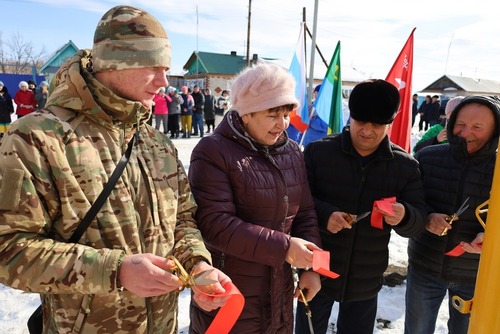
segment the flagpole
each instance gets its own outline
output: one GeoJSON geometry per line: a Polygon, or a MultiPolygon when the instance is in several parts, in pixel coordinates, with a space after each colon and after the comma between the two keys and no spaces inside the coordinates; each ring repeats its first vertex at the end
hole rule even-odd
{"type": "Polygon", "coordinates": [[[313,21],[313,32],[311,48],[310,67],[307,94],[307,99],[308,105],[311,104],[312,98],[312,94],[314,82],[314,71],[315,53],[316,43],[317,27],[318,5],[319,0],[315,0],[314,14],[313,21]]]}
{"type": "MultiPolygon", "coordinates": [[[[319,47],[317,43],[316,45],[316,50],[321,58],[326,68],[328,68],[328,64],[322,53],[320,48],[319,47]]],[[[309,36],[311,39],[312,37],[312,35],[306,23],[305,28],[305,30],[309,36]]]]}
{"type": "MultiPolygon", "coordinates": [[[[304,31],[308,30],[306,22],[306,7],[303,7],[303,25],[304,31]]],[[[302,134],[301,139],[300,137],[299,147],[303,149],[303,143],[305,136],[307,132],[307,127],[302,134]]],[[[307,43],[306,42],[306,34],[304,33],[304,51],[306,50],[307,43]]],[[[310,105],[309,98],[309,89],[307,89],[307,99],[306,99],[308,104],[309,103],[310,105]]],[[[304,64],[307,64],[307,53],[305,51],[305,56],[304,56],[306,63],[304,64]]],[[[306,78],[305,78],[307,81],[307,74],[306,72],[306,78]]]]}

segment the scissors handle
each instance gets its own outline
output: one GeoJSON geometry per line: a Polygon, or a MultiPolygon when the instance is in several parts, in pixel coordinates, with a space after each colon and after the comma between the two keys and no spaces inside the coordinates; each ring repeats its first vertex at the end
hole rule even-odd
{"type": "Polygon", "coordinates": [[[306,311],[306,315],[309,317],[311,317],[312,316],[310,308],[308,303],[306,299],[304,294],[303,293],[302,289],[298,288],[300,295],[306,311]]]}
{"type": "MultiPolygon", "coordinates": [[[[451,225],[454,221],[458,220],[458,218],[457,214],[452,214],[454,215],[445,218],[446,221],[451,225]]],[[[447,234],[448,230],[446,227],[440,235],[441,236],[443,236],[447,234]]]]}

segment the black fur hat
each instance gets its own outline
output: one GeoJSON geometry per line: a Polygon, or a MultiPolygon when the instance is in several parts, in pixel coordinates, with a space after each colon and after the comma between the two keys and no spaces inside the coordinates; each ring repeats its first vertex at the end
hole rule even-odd
{"type": "Polygon", "coordinates": [[[361,82],[355,86],[350,95],[348,105],[349,103],[350,116],[357,121],[374,123],[379,124],[390,124],[394,119],[398,110],[400,102],[400,96],[397,88],[387,81],[379,79],[374,79],[361,82]]]}

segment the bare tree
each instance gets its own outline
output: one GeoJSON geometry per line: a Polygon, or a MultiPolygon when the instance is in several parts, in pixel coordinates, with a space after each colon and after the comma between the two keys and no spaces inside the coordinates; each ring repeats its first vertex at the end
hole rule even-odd
{"type": "Polygon", "coordinates": [[[31,41],[26,41],[19,32],[11,36],[9,40],[4,42],[2,38],[2,34],[0,31],[0,69],[2,73],[23,74],[32,74],[32,66],[38,67],[42,65],[47,54],[44,47],[40,51],[36,51],[31,41]]]}
{"type": "Polygon", "coordinates": [[[5,73],[5,65],[6,61],[5,56],[3,38],[3,34],[4,33],[0,32],[0,71],[1,73],[5,73]]]}

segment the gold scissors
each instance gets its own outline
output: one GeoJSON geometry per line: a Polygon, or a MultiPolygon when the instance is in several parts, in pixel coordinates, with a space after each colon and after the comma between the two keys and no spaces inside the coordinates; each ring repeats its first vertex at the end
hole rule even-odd
{"type": "Polygon", "coordinates": [[[366,211],[368,212],[364,212],[358,215],[351,215],[352,219],[349,222],[350,225],[353,225],[362,219],[363,219],[368,216],[371,212],[372,211],[366,211]]]}
{"type": "Polygon", "coordinates": [[[214,269],[211,269],[203,271],[194,275],[189,275],[185,269],[181,264],[176,257],[172,256],[167,257],[174,262],[174,266],[171,269],[174,274],[178,277],[182,284],[182,287],[179,288],[178,292],[184,291],[184,288],[190,288],[196,285],[208,285],[219,282],[207,277],[212,273],[214,269]]]}
{"type": "Polygon", "coordinates": [[[303,293],[302,289],[298,288],[302,301],[304,304],[305,310],[305,314],[306,312],[308,322],[309,330],[311,334],[314,334],[314,330],[312,322],[312,313],[310,309],[309,305],[303,293]]]}
{"type": "MultiPolygon", "coordinates": [[[[451,225],[454,221],[458,220],[460,215],[467,209],[468,209],[469,205],[466,203],[469,201],[470,197],[467,197],[458,209],[450,216],[446,217],[446,221],[451,225]]],[[[441,236],[447,235],[446,234],[449,228],[445,228],[441,234],[441,236]]]]}

